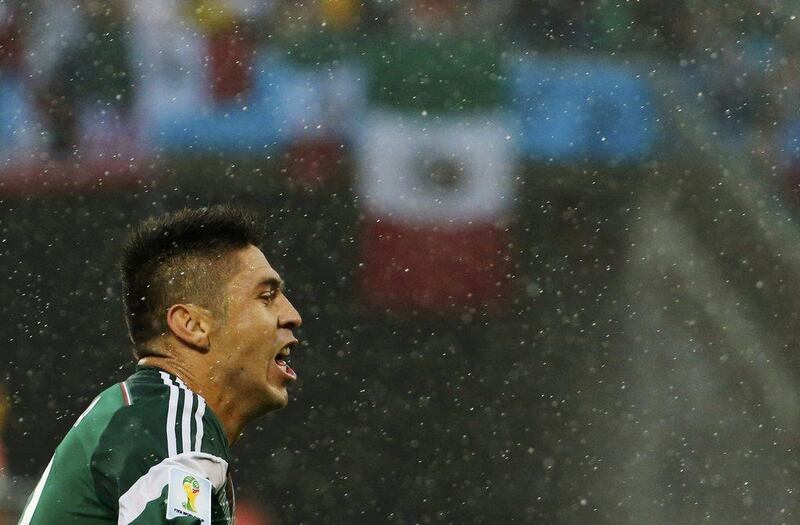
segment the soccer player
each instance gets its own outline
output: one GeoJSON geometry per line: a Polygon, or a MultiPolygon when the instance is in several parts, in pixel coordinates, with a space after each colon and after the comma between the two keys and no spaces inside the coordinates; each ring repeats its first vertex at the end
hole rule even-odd
{"type": "Polygon", "coordinates": [[[98,395],[78,419],[58,447],[33,492],[22,515],[20,524],[190,524],[233,523],[233,486],[228,472],[229,450],[249,421],[288,403],[287,386],[297,377],[286,361],[296,340],[292,330],[301,325],[301,317],[283,293],[283,282],[257,246],[261,241],[261,226],[249,212],[228,206],[186,210],[143,222],[130,236],[123,253],[122,272],[126,320],[138,363],[134,374],[98,395]]]}

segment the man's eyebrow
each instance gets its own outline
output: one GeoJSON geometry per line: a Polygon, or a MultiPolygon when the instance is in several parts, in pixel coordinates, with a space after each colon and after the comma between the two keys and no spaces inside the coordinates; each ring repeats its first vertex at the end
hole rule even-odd
{"type": "Polygon", "coordinates": [[[271,277],[263,280],[258,283],[256,287],[266,287],[282,291],[285,289],[285,282],[279,278],[271,277]]]}

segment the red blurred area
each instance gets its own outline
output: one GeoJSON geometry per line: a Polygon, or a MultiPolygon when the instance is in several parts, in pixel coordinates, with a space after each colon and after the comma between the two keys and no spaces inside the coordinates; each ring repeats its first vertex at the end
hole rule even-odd
{"type": "Polygon", "coordinates": [[[413,308],[442,311],[459,311],[472,307],[495,312],[501,308],[507,295],[509,282],[507,275],[513,270],[509,250],[511,236],[507,228],[495,223],[474,223],[450,229],[435,225],[426,226],[399,224],[384,220],[370,219],[364,222],[361,237],[361,286],[365,301],[369,304],[386,308],[413,308]]]}

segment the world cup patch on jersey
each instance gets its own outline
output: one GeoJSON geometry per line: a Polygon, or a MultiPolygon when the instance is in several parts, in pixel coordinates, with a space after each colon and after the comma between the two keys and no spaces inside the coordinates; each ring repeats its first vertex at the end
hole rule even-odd
{"type": "Polygon", "coordinates": [[[199,475],[189,471],[174,467],[170,469],[168,490],[166,519],[184,516],[191,516],[199,518],[204,522],[210,523],[211,513],[211,500],[212,486],[209,480],[199,475]]]}

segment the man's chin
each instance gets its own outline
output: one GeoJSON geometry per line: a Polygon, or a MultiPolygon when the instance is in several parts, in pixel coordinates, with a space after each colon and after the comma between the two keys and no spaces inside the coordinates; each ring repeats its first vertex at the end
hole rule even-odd
{"type": "Polygon", "coordinates": [[[263,405],[265,413],[283,408],[288,405],[289,399],[288,391],[285,387],[277,388],[270,385],[265,393],[264,398],[263,396],[264,401],[263,405]]]}

